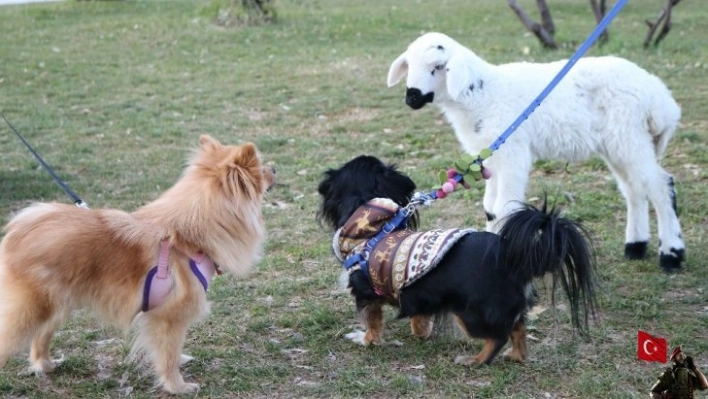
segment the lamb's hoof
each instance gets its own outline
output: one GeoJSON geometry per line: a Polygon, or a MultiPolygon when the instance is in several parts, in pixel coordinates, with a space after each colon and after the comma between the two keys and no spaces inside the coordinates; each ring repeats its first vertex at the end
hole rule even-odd
{"type": "Polygon", "coordinates": [[[640,260],[645,258],[647,253],[648,243],[649,242],[643,241],[639,242],[625,243],[625,250],[624,255],[626,259],[631,260],[640,260]]]}
{"type": "Polygon", "coordinates": [[[685,254],[685,249],[679,249],[671,248],[669,254],[663,253],[660,254],[660,266],[666,274],[671,274],[680,271],[685,254]]]}

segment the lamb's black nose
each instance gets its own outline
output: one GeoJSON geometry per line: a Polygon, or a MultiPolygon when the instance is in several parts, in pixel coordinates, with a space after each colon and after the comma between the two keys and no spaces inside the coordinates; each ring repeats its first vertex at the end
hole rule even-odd
{"type": "Polygon", "coordinates": [[[417,110],[421,108],[426,104],[432,102],[434,97],[434,92],[426,93],[428,94],[423,95],[420,89],[416,88],[407,88],[406,95],[406,104],[413,109],[417,110]]]}

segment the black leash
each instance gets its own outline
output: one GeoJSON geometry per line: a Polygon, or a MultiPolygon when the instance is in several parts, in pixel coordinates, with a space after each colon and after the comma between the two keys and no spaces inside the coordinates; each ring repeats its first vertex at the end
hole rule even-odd
{"type": "Polygon", "coordinates": [[[71,198],[77,206],[88,209],[88,205],[65,184],[56,174],[53,170],[41,157],[31,146],[12,124],[5,118],[4,114],[0,113],[0,117],[2,117],[16,135],[24,144],[27,148],[34,156],[37,160],[50,175],[54,180],[71,198]]]}

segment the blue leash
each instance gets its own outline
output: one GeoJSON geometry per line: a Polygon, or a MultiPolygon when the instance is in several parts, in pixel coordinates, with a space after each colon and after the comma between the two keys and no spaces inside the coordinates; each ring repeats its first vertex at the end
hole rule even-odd
{"type": "MultiPolygon", "coordinates": [[[[618,14],[625,5],[628,0],[618,0],[610,10],[598,24],[588,37],[568,60],[563,67],[542,91],[532,102],[489,147],[481,151],[479,155],[475,156],[466,155],[461,162],[456,162],[455,166],[459,173],[451,177],[449,181],[454,186],[462,181],[465,174],[473,173],[472,174],[476,181],[484,176],[482,172],[484,160],[491,156],[493,152],[500,148],[501,146],[535,110],[560,82],[577,62],[589,49],[597,40],[601,34],[605,31],[610,23],[618,14]],[[460,174],[464,176],[457,176],[460,174]]],[[[435,190],[428,195],[434,200],[440,197],[440,190],[435,190]]],[[[441,177],[441,184],[444,184],[449,179],[441,177]]]]}
{"type": "MultiPolygon", "coordinates": [[[[586,53],[629,0],[618,0],[615,4],[571,57],[564,66],[544,89],[509,127],[486,149],[479,155],[463,165],[456,165],[458,172],[451,177],[445,178],[443,183],[449,182],[453,187],[464,181],[464,175],[471,172],[475,174],[475,178],[483,176],[483,160],[487,158],[505,142],[531,114],[552,91],[581,57],[586,53]]],[[[350,273],[356,270],[361,270],[368,280],[369,276],[368,267],[368,256],[379,241],[391,232],[404,228],[415,207],[422,204],[429,205],[433,201],[441,197],[439,188],[427,193],[416,193],[408,206],[400,209],[391,221],[387,222],[379,233],[368,241],[363,251],[346,259],[343,267],[350,273]]]]}
{"type": "Polygon", "coordinates": [[[488,148],[493,151],[498,149],[508,138],[530,115],[550,93],[565,76],[568,72],[596,41],[598,38],[625,5],[628,0],[618,0],[609,12],[602,19],[590,35],[567,62],[564,66],[545,88],[522,113],[488,148]]]}
{"type": "Polygon", "coordinates": [[[2,117],[16,135],[34,156],[40,164],[49,174],[54,180],[74,202],[77,206],[88,209],[88,205],[65,184],[56,174],[53,170],[32,147],[18,131],[5,117],[1,112],[0,117],[2,117]]]}

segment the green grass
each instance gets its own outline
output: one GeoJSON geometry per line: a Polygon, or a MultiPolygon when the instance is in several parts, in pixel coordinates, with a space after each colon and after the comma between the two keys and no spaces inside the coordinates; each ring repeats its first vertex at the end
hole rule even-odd
{"type": "MultiPolygon", "coordinates": [[[[590,54],[616,54],[630,59],[663,78],[683,108],[683,122],[662,163],[675,175],[688,258],[684,273],[668,277],[659,271],[656,258],[630,262],[623,259],[625,204],[604,165],[597,159],[570,165],[555,161],[539,163],[528,191],[531,198],[547,190],[573,218],[584,222],[596,236],[601,285],[599,322],[592,326],[590,343],[580,339],[569,329],[562,312],[546,312],[531,323],[530,360],[525,366],[498,361],[490,367],[467,368],[454,365],[455,355],[480,351],[481,341],[469,341],[450,328],[441,328],[435,339],[423,343],[410,338],[407,322],[396,320],[393,309],[386,310],[386,337],[404,345],[360,348],[343,337],[358,325],[352,299],[337,287],[339,267],[329,251],[331,236],[314,220],[319,201],[315,188],[323,171],[364,152],[396,163],[424,189],[435,184],[437,173],[460,154],[453,132],[432,106],[414,113],[403,104],[403,87],[388,89],[384,81],[390,64],[420,32],[435,30],[448,33],[493,63],[566,59],[592,29],[593,19],[587,2],[564,0],[552,3],[561,51],[545,52],[501,0],[398,1],[278,0],[276,24],[222,29],[204,18],[205,1],[67,2],[0,7],[0,111],[17,127],[75,191],[93,207],[133,209],[155,198],[180,176],[185,157],[202,132],[226,142],[254,141],[278,171],[279,183],[270,193],[263,211],[270,231],[264,260],[248,279],[220,278],[211,288],[212,316],[191,330],[185,350],[197,359],[183,369],[187,380],[200,383],[202,397],[331,397],[622,398],[645,397],[662,366],[636,361],[636,330],[643,329],[668,338],[671,345],[682,344],[704,371],[708,369],[708,280],[706,183],[708,108],[708,51],[706,47],[708,9],[699,1],[681,3],[673,12],[674,29],[658,49],[641,50],[646,18],[654,18],[663,1],[630,2],[610,28],[610,42],[590,54]]],[[[58,332],[52,354],[66,359],[54,375],[42,379],[26,375],[25,353],[12,358],[0,372],[0,395],[11,397],[151,397],[158,395],[146,366],[129,362],[121,334],[81,311],[58,332]]],[[[3,225],[15,211],[34,201],[69,201],[6,127],[0,127],[0,216],[3,225]]],[[[422,211],[423,227],[484,226],[480,184],[422,211]]]]}

